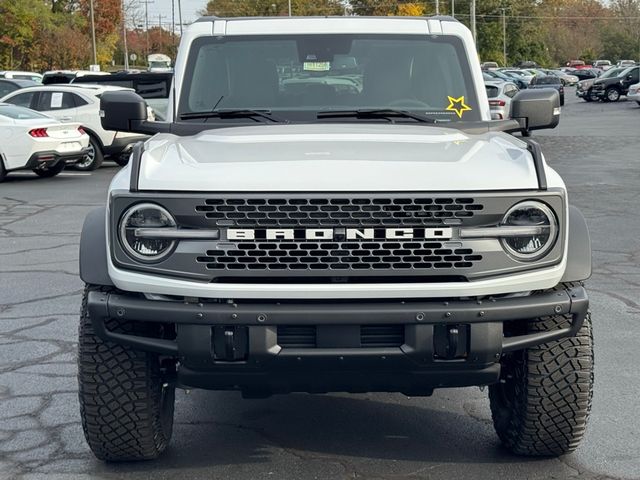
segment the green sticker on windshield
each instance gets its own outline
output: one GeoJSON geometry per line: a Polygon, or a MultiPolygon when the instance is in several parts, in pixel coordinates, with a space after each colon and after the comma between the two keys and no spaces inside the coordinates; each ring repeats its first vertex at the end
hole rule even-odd
{"type": "Polygon", "coordinates": [[[308,71],[329,71],[330,69],[330,62],[304,62],[303,65],[303,70],[308,71]]]}

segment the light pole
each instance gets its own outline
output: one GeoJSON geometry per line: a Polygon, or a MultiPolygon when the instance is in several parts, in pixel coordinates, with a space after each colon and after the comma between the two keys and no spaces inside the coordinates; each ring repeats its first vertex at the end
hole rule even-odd
{"type": "Polygon", "coordinates": [[[471,0],[470,7],[471,29],[474,41],[475,44],[476,42],[476,49],[477,47],[476,22],[476,0],[471,0]]]}
{"type": "Polygon", "coordinates": [[[93,58],[93,64],[97,66],[97,58],[96,35],[95,29],[94,10],[94,1],[90,0],[90,14],[91,20],[92,36],[93,58]]]}
{"type": "Polygon", "coordinates": [[[125,4],[125,0],[122,0],[121,7],[122,5],[122,11],[123,33],[123,39],[124,61],[124,69],[129,71],[129,62],[128,53],[127,36],[126,19],[125,4]]]}
{"type": "Polygon", "coordinates": [[[455,0],[451,0],[451,16],[455,18],[455,0]]]}
{"type": "Polygon", "coordinates": [[[291,0],[288,0],[288,16],[291,17],[292,15],[292,9],[291,0]]]}
{"type": "Polygon", "coordinates": [[[506,13],[505,15],[506,8],[501,8],[502,12],[502,22],[503,44],[503,66],[507,66],[506,42],[506,13]]]}
{"type": "Polygon", "coordinates": [[[435,0],[435,14],[438,15],[440,14],[439,7],[439,0],[435,0]]]}

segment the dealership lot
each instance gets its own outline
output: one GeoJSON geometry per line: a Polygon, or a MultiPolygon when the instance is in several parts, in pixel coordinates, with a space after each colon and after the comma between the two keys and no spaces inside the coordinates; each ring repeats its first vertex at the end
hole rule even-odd
{"type": "Polygon", "coordinates": [[[486,393],[477,389],[443,390],[428,398],[407,398],[401,395],[290,395],[261,400],[242,400],[237,393],[177,392],[176,423],[173,442],[161,460],[138,464],[106,465],[95,460],[84,443],[76,399],[75,350],[81,283],[77,274],[77,251],[82,221],[86,213],[103,202],[108,182],[119,167],[109,164],[92,174],[67,171],[53,179],[41,179],[29,173],[11,175],[0,187],[0,478],[213,478],[470,478],[640,478],[640,383],[637,372],[637,346],[640,340],[640,225],[637,212],[639,198],[640,146],[637,129],[640,109],[634,102],[588,104],[574,98],[574,89],[569,87],[560,128],[537,134],[549,162],[567,181],[571,201],[582,209],[590,225],[594,251],[594,277],[589,281],[596,341],[596,384],[590,429],[584,443],[574,455],[552,460],[529,460],[511,456],[501,448],[491,426],[486,393]]]}

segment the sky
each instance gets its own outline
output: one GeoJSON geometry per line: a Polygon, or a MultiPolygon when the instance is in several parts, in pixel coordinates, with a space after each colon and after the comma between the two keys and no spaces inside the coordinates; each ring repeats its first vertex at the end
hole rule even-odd
{"type": "MultiPolygon", "coordinates": [[[[159,15],[162,15],[162,20],[164,28],[170,28],[172,9],[172,0],[149,0],[148,7],[148,13],[150,26],[158,24],[159,19],[159,15]]],[[[206,6],[208,0],[181,0],[183,23],[189,23],[198,18],[197,12],[206,6]]],[[[175,21],[178,25],[178,0],[173,0],[175,3],[175,21]]],[[[140,10],[144,11],[144,4],[140,10]]]]}

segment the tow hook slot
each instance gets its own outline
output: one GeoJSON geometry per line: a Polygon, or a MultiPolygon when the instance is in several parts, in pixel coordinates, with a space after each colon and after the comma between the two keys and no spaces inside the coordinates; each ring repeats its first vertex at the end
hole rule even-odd
{"type": "Polygon", "coordinates": [[[226,362],[235,362],[247,360],[248,352],[248,327],[244,326],[216,326],[212,328],[212,352],[215,361],[226,362]]]}
{"type": "Polygon", "coordinates": [[[469,336],[470,325],[466,324],[460,324],[456,325],[434,325],[434,358],[440,360],[457,360],[466,358],[468,356],[469,336]]]}

